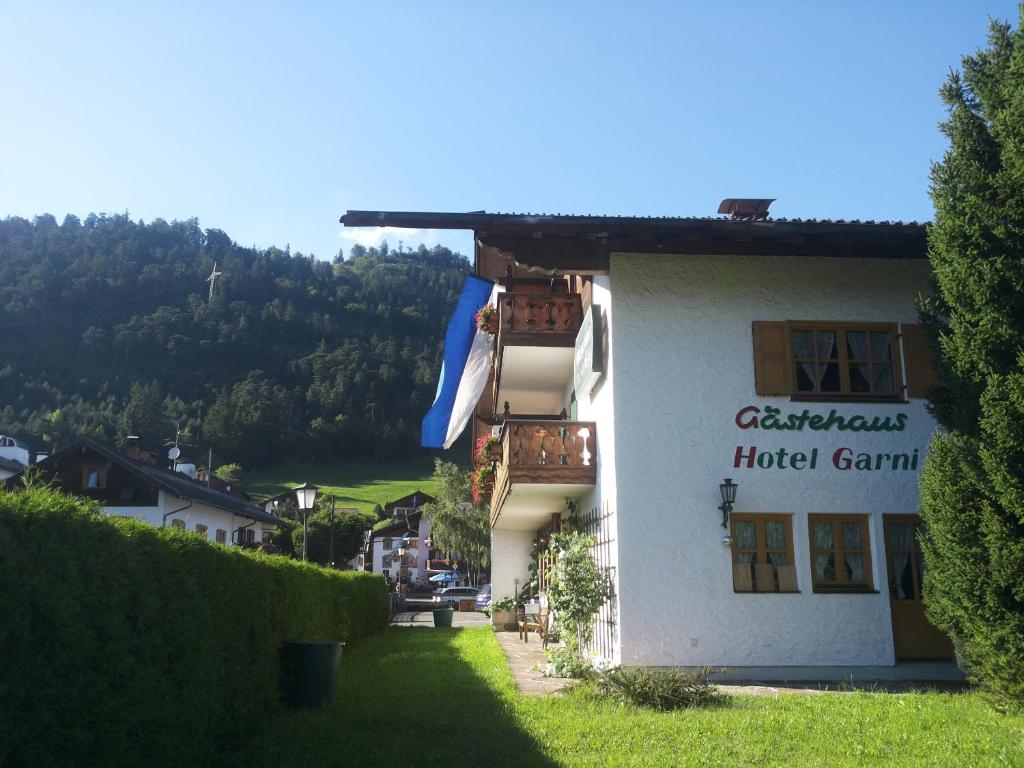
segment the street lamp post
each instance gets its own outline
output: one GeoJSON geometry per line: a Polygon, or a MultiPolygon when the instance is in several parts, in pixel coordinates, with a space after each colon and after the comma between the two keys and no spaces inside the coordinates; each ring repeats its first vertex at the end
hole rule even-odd
{"type": "Polygon", "coordinates": [[[401,572],[404,558],[408,550],[406,540],[403,538],[400,542],[397,548],[398,560],[398,570],[396,578],[396,592],[399,591],[399,587],[401,583],[401,572]]]}
{"type": "Polygon", "coordinates": [[[302,556],[303,561],[307,561],[307,527],[308,513],[313,509],[318,489],[319,490],[318,486],[306,482],[293,490],[295,490],[298,506],[303,514],[303,538],[302,547],[303,551],[302,556]]]}
{"type": "Polygon", "coordinates": [[[330,521],[329,567],[334,568],[334,536],[333,529],[334,531],[335,508],[335,498],[332,494],[331,498],[330,521]]]}

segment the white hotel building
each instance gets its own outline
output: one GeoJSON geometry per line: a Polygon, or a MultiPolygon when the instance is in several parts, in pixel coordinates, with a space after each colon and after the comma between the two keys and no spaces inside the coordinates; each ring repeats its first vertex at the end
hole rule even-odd
{"type": "Polygon", "coordinates": [[[918,225],[766,219],[766,201],[723,202],[728,218],[642,218],[348,211],[345,225],[472,229],[476,236],[475,272],[501,285],[492,380],[475,410],[474,433],[500,433],[502,446],[491,502],[493,594],[502,597],[530,579],[531,560],[576,506],[576,524],[598,535],[594,555],[613,575],[616,596],[597,621],[592,652],[620,664],[728,667],[740,676],[828,679],[870,674],[909,660],[950,660],[952,645],[926,621],[920,599],[921,559],[915,545],[919,474],[935,423],[925,408],[932,366],[914,302],[930,289],[924,227],[918,225]],[[724,528],[721,490],[727,479],[735,483],[736,499],[724,528]]]}

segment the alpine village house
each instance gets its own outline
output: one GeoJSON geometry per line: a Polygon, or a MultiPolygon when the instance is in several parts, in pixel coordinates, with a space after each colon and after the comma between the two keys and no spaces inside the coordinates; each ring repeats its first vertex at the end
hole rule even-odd
{"type": "MultiPolygon", "coordinates": [[[[139,449],[138,437],[128,437],[125,455],[91,438],[80,437],[39,462],[34,467],[43,479],[66,493],[96,500],[106,514],[137,519],[157,527],[172,527],[191,531],[224,546],[268,546],[278,527],[289,524],[254,503],[245,493],[212,476],[209,483],[194,478],[194,465],[177,464],[174,470],[159,466],[156,455],[139,449]]],[[[10,486],[20,482],[20,474],[5,481],[10,486]]]]}
{"type": "Polygon", "coordinates": [[[430,521],[423,516],[422,506],[436,500],[420,490],[384,505],[384,520],[389,521],[375,530],[367,531],[363,556],[363,569],[385,575],[389,583],[406,585],[410,588],[428,589],[431,585],[429,578],[449,572],[450,564],[441,551],[433,548],[430,533],[430,521]]]}
{"type": "Polygon", "coordinates": [[[916,542],[919,473],[934,425],[924,399],[933,379],[930,349],[917,321],[916,298],[930,289],[925,230],[918,224],[770,219],[767,200],[723,200],[717,219],[348,211],[341,220],[344,225],[473,230],[476,276],[494,282],[490,305],[496,308],[489,378],[472,414],[473,437],[498,436],[490,503],[493,596],[511,596],[540,563],[542,591],[549,534],[570,525],[596,535],[593,557],[612,575],[615,596],[599,615],[590,649],[594,656],[619,665],[727,667],[741,676],[837,679],[911,660],[950,660],[951,642],[927,622],[921,603],[922,560],[916,542]]]}

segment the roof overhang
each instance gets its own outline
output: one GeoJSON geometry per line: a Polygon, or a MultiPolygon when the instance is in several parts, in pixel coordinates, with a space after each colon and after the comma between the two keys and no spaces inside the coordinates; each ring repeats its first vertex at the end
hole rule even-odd
{"type": "Polygon", "coordinates": [[[607,271],[611,253],[658,253],[688,255],[723,255],[806,256],[848,258],[927,259],[925,225],[882,222],[828,221],[773,219],[752,221],[715,218],[663,218],[471,213],[366,211],[348,211],[340,220],[345,226],[372,226],[426,229],[466,229],[474,231],[479,246],[492,248],[519,265],[537,270],[584,273],[607,271]]]}

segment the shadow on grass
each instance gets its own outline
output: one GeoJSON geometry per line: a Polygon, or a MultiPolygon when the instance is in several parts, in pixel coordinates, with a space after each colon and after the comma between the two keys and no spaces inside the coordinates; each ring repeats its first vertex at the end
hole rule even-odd
{"type": "Polygon", "coordinates": [[[263,737],[247,765],[288,766],[374,766],[397,765],[438,766],[555,766],[537,741],[519,726],[512,705],[512,688],[500,650],[474,642],[458,628],[449,630],[392,628],[346,647],[337,699],[325,710],[290,713],[260,730],[263,737]],[[494,671],[492,678],[485,677],[477,670],[494,671]]]}

